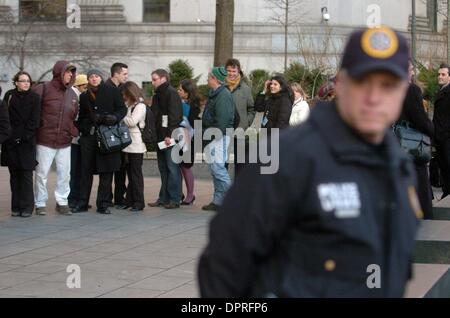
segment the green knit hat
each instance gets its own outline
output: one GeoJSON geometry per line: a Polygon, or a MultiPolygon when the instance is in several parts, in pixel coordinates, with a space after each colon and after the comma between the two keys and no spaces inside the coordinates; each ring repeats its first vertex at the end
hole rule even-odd
{"type": "Polygon", "coordinates": [[[211,72],[211,73],[219,82],[224,83],[225,83],[226,77],[227,77],[227,73],[226,69],[222,66],[218,67],[214,67],[211,72]]]}

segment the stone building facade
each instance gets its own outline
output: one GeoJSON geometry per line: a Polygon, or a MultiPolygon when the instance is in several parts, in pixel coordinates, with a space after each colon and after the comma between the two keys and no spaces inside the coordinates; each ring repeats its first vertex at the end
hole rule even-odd
{"type": "MultiPolygon", "coordinates": [[[[175,59],[185,59],[193,66],[195,75],[200,75],[203,84],[213,60],[215,7],[215,0],[4,0],[0,0],[0,85],[5,89],[10,87],[10,78],[21,67],[30,72],[34,79],[49,79],[51,66],[59,59],[74,60],[82,71],[92,66],[100,67],[107,75],[109,67],[113,62],[122,61],[130,66],[130,80],[147,85],[152,69],[166,66],[175,59]],[[69,28],[65,18],[71,14],[65,11],[73,4],[78,5],[81,10],[80,28],[69,28]]],[[[375,21],[392,27],[410,36],[411,20],[411,0],[290,0],[292,6],[289,10],[288,45],[288,60],[301,62],[313,67],[322,67],[333,71],[339,59],[346,36],[354,29],[375,21]],[[329,13],[329,21],[324,21],[324,13],[329,13]]],[[[235,0],[234,56],[240,59],[246,72],[261,68],[270,71],[282,71],[284,63],[284,27],[278,18],[284,16],[283,9],[276,8],[281,0],[235,0]]],[[[446,22],[442,11],[446,10],[440,0],[416,0],[418,35],[417,55],[423,63],[435,63],[446,59],[446,22]]]]}

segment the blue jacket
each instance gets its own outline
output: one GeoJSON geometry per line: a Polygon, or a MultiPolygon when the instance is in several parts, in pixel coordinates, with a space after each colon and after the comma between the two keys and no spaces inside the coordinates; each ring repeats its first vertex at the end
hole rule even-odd
{"type": "Polygon", "coordinates": [[[235,106],[233,98],[231,92],[224,86],[222,86],[215,90],[216,91],[211,91],[209,97],[202,119],[203,121],[203,128],[219,128],[225,136],[226,128],[233,128],[234,122],[235,106]]]}

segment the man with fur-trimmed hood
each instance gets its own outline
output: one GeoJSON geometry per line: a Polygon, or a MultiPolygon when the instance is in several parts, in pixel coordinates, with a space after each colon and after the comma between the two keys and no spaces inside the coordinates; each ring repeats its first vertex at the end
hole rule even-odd
{"type": "Polygon", "coordinates": [[[56,211],[61,214],[70,215],[71,213],[68,204],[68,196],[70,192],[71,141],[73,137],[78,136],[78,130],[75,125],[75,121],[78,113],[78,99],[75,93],[71,88],[75,82],[76,76],[76,67],[68,61],[59,61],[54,65],[53,72],[53,79],[50,81],[35,87],[34,91],[40,95],[42,103],[41,108],[41,121],[37,136],[37,157],[38,165],[36,169],[35,192],[35,198],[36,214],[41,215],[46,215],[46,203],[48,199],[47,184],[47,176],[54,160],[56,164],[57,182],[55,191],[56,207],[56,211]]]}

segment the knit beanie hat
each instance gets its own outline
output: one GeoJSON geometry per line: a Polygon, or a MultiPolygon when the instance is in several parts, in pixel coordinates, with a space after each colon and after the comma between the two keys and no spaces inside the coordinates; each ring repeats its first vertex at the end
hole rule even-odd
{"type": "Polygon", "coordinates": [[[227,77],[227,73],[226,69],[222,66],[218,67],[214,67],[211,72],[211,73],[219,82],[224,83],[225,83],[226,77],[227,77]]]}
{"type": "Polygon", "coordinates": [[[88,71],[87,74],[87,78],[89,79],[91,75],[97,75],[101,77],[103,81],[103,75],[101,71],[97,69],[92,69],[88,71]]]}

